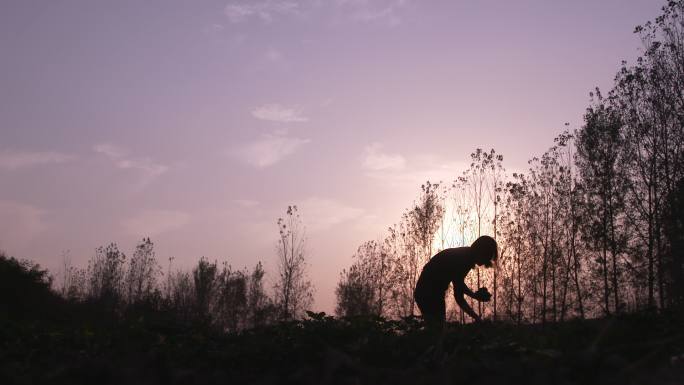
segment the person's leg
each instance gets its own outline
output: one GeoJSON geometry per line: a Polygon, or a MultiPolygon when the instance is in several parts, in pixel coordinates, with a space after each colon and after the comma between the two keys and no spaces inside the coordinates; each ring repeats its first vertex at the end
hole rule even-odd
{"type": "Polygon", "coordinates": [[[443,326],[445,324],[446,320],[446,306],[445,302],[444,295],[442,295],[437,302],[436,307],[436,312],[438,316],[440,324],[443,326]]]}
{"type": "Polygon", "coordinates": [[[441,330],[445,320],[445,304],[443,296],[436,293],[427,292],[419,289],[417,289],[414,296],[419,309],[427,327],[432,330],[437,331],[441,330]]]}
{"type": "Polygon", "coordinates": [[[425,323],[429,345],[428,349],[421,355],[420,361],[430,366],[440,365],[443,358],[443,338],[445,319],[445,302],[443,296],[433,294],[432,296],[417,296],[416,301],[420,310],[425,323]]]}

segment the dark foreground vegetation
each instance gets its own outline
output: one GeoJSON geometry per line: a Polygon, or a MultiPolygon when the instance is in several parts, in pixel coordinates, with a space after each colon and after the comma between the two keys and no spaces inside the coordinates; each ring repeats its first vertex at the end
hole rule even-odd
{"type": "Polygon", "coordinates": [[[682,314],[639,313],[592,320],[572,320],[560,323],[514,325],[510,323],[450,324],[439,345],[435,335],[427,331],[419,318],[409,317],[394,321],[376,317],[335,318],[310,311],[303,320],[285,321],[236,332],[227,332],[198,319],[188,322],[165,309],[140,306],[115,311],[101,302],[66,300],[50,291],[45,272],[35,265],[2,257],[0,271],[0,382],[6,384],[328,384],[401,384],[476,383],[579,384],[590,383],[679,384],[684,378],[684,335],[682,314]]]}
{"type": "Polygon", "coordinates": [[[400,384],[477,383],[577,384],[588,383],[680,384],[684,376],[684,341],[681,328],[681,319],[674,316],[635,315],[597,320],[574,321],[558,324],[515,326],[508,324],[452,325],[446,334],[441,355],[430,350],[433,341],[418,319],[387,321],[379,318],[339,319],[313,313],[309,319],[276,324],[239,333],[224,334],[202,328],[179,328],[160,315],[119,322],[98,322],[64,313],[59,322],[3,322],[0,334],[0,382],[7,384],[53,383],[88,384],[214,384],[242,383],[269,384],[400,384]]]}

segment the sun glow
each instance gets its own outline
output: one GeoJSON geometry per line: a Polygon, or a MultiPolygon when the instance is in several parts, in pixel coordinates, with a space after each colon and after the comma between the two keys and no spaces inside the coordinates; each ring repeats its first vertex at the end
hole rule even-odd
{"type": "Polygon", "coordinates": [[[458,191],[454,191],[449,193],[443,202],[444,208],[444,213],[441,220],[432,242],[432,246],[433,254],[447,248],[468,246],[481,235],[494,235],[494,228],[493,224],[494,212],[493,205],[483,206],[479,218],[475,206],[468,202],[468,197],[458,191]]]}

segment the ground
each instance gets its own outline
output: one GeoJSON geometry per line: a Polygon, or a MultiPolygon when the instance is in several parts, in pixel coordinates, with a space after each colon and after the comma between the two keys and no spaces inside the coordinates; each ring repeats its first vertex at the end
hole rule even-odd
{"type": "Polygon", "coordinates": [[[155,317],[141,317],[135,320],[102,322],[62,320],[4,321],[0,332],[0,384],[62,383],[77,384],[407,384],[488,384],[511,383],[538,384],[684,384],[684,339],[682,317],[673,315],[629,315],[602,319],[520,326],[504,323],[487,323],[479,325],[450,325],[443,336],[441,345],[435,345],[436,337],[424,329],[421,321],[414,318],[396,321],[373,318],[339,320],[320,313],[311,313],[307,320],[279,324],[243,332],[226,334],[179,326],[155,317]]]}

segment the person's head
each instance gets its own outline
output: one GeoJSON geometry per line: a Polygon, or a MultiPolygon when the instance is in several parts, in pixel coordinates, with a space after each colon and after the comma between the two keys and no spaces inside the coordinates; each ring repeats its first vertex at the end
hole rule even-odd
{"type": "Polygon", "coordinates": [[[492,237],[488,236],[482,236],[475,240],[471,246],[474,255],[475,263],[480,266],[492,267],[492,262],[496,260],[498,256],[498,250],[496,241],[492,237]]]}

